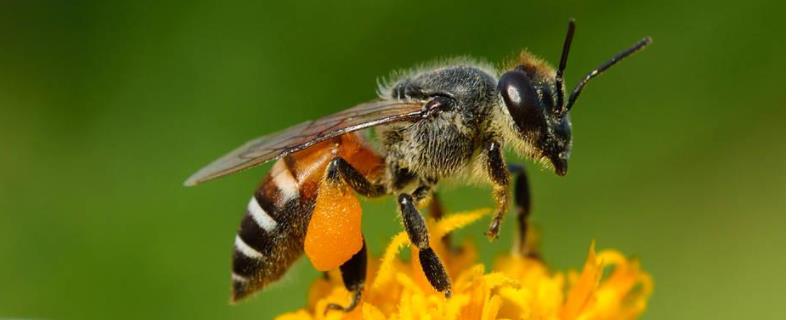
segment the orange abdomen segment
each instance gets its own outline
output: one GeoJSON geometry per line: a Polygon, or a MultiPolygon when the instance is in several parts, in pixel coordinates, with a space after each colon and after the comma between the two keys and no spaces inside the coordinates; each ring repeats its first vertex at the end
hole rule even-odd
{"type": "Polygon", "coordinates": [[[344,183],[332,183],[324,180],[320,183],[315,207],[308,226],[304,244],[305,252],[314,267],[320,271],[328,271],[338,267],[348,260],[361,249],[363,244],[361,230],[362,209],[358,200],[351,189],[344,183]]]}

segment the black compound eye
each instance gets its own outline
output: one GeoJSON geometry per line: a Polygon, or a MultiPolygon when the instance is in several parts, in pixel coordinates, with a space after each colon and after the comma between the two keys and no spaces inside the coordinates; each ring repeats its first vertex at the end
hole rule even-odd
{"type": "Polygon", "coordinates": [[[539,96],[533,89],[529,79],[524,72],[518,70],[514,70],[505,73],[500,79],[498,84],[498,88],[506,106],[514,121],[522,131],[532,131],[538,128],[544,128],[546,125],[544,114],[544,106],[541,102],[539,96]]]}

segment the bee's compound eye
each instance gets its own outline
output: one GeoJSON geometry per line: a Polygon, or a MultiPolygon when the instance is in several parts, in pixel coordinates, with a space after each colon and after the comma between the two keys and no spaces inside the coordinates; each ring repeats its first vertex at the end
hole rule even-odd
{"type": "Polygon", "coordinates": [[[530,79],[521,71],[517,70],[513,70],[503,74],[498,83],[498,89],[511,116],[519,128],[524,131],[530,131],[545,125],[544,110],[538,96],[531,86],[530,79]]]}
{"type": "Polygon", "coordinates": [[[515,70],[505,73],[501,78],[498,84],[498,88],[503,98],[505,103],[509,109],[524,109],[526,104],[529,104],[534,97],[535,93],[532,89],[528,78],[523,72],[515,70]]]}

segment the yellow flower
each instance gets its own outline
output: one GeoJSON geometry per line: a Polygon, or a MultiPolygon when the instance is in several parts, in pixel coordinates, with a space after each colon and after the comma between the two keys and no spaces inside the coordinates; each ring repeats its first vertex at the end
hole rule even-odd
{"type": "MultiPolygon", "coordinates": [[[[595,251],[594,242],[590,246],[586,262],[580,271],[571,270],[565,273],[551,270],[539,259],[516,255],[501,256],[496,262],[493,270],[487,272],[482,264],[476,263],[477,255],[475,248],[467,242],[458,253],[445,249],[441,241],[432,242],[432,246],[442,259],[453,280],[453,294],[449,299],[434,290],[427,281],[417,260],[416,248],[412,248],[411,261],[399,261],[396,254],[410,243],[405,233],[399,233],[392,239],[377,268],[370,267],[362,302],[354,311],[347,313],[332,311],[325,313],[325,307],[330,303],[347,304],[351,296],[343,286],[337,273],[326,279],[319,279],[310,288],[309,307],[279,316],[279,320],[345,319],[586,319],[634,319],[644,311],[653,286],[650,275],[640,269],[638,261],[626,257],[614,250],[595,251]]],[[[488,213],[488,208],[449,216],[438,222],[429,221],[431,227],[431,239],[438,239],[452,231],[477,220],[488,213]]],[[[370,266],[376,266],[375,261],[371,261],[370,266]]]]}

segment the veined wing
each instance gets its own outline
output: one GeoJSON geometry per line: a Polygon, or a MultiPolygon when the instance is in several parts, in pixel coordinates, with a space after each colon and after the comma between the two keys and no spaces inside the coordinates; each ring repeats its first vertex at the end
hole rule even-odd
{"type": "Polygon", "coordinates": [[[279,132],[260,137],[250,141],[201,169],[186,180],[183,185],[191,186],[262,164],[266,162],[309,147],[319,142],[347,133],[383,124],[404,121],[414,122],[427,116],[438,104],[427,105],[423,102],[391,101],[375,101],[361,104],[334,114],[316,120],[304,122],[279,132]]]}

